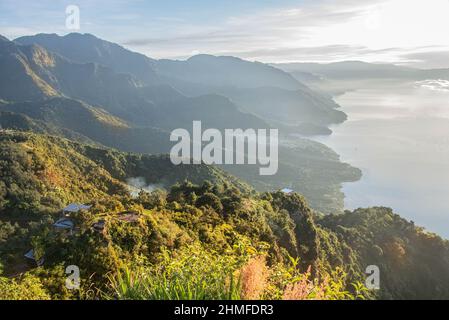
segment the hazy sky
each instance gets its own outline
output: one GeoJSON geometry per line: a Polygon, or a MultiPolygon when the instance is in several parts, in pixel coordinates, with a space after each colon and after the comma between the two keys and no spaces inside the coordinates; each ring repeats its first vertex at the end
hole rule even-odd
{"type": "Polygon", "coordinates": [[[314,61],[361,60],[375,62],[392,62],[430,68],[439,67],[449,67],[449,0],[213,0],[127,0],[45,0],[35,1],[13,0],[0,0],[0,33],[10,38],[42,32],[64,34],[72,32],[65,27],[65,9],[67,5],[78,5],[81,13],[81,28],[79,32],[93,34],[156,58],[184,58],[199,53],[233,55],[248,59],[269,62],[314,61]]]}

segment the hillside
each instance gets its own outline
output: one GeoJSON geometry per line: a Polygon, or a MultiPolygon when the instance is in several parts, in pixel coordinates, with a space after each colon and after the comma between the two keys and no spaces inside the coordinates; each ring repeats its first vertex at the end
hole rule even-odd
{"type": "Polygon", "coordinates": [[[165,142],[169,139],[169,132],[161,129],[150,127],[135,127],[102,109],[93,107],[80,101],[64,98],[53,98],[45,100],[40,100],[33,102],[9,103],[0,106],[0,122],[5,129],[19,129],[25,131],[55,135],[77,141],[91,143],[115,148],[125,151],[145,152],[155,154],[166,153],[170,150],[165,142]]]}
{"type": "Polygon", "coordinates": [[[413,221],[407,221],[388,208],[376,207],[367,209],[358,209],[352,212],[348,211],[341,215],[332,215],[323,217],[318,223],[327,230],[331,230],[337,234],[339,239],[343,239],[357,253],[359,265],[376,265],[380,268],[381,284],[380,297],[384,299],[447,299],[449,283],[448,265],[449,261],[449,241],[445,240],[433,233],[428,232],[423,228],[415,225],[413,221]]]}
{"type": "Polygon", "coordinates": [[[130,74],[119,73],[103,64],[96,64],[96,60],[79,63],[52,52],[39,45],[34,44],[24,45],[9,41],[2,41],[0,48],[0,62],[4,67],[4,71],[0,77],[0,99],[12,102],[37,101],[48,98],[59,96],[69,97],[103,109],[116,116],[140,126],[157,126],[172,128],[191,126],[192,120],[201,120],[207,125],[220,128],[220,124],[224,122],[243,127],[250,126],[267,127],[266,123],[261,119],[239,111],[237,107],[229,100],[213,94],[191,98],[158,85],[151,87],[143,83],[130,74]],[[220,113],[220,120],[218,121],[213,111],[220,113]],[[171,122],[166,119],[170,115],[171,122]]]}
{"type": "Polygon", "coordinates": [[[172,166],[167,158],[125,153],[81,144],[55,137],[3,130],[0,134],[0,170],[3,178],[0,183],[0,261],[4,274],[0,279],[0,297],[29,298],[77,298],[168,299],[172,297],[222,299],[247,298],[290,299],[419,298],[449,298],[447,272],[441,272],[449,266],[449,243],[406,221],[386,208],[362,209],[340,215],[320,216],[311,210],[303,197],[295,193],[287,194],[282,192],[254,193],[249,187],[219,170],[208,166],[172,166]],[[56,231],[52,224],[58,218],[59,210],[71,201],[90,204],[93,208],[71,215],[76,227],[72,234],[56,231]],[[81,270],[81,290],[74,294],[66,289],[63,282],[64,265],[77,264],[81,270]],[[382,290],[373,292],[363,287],[364,271],[368,264],[380,265],[382,290]],[[130,177],[141,177],[149,186],[170,188],[176,181],[190,180],[163,191],[148,188],[132,198],[128,185],[130,177]],[[26,265],[23,255],[31,247],[37,256],[45,258],[44,264],[38,268],[26,265]],[[101,220],[106,226],[99,232],[92,230],[92,224],[101,220]],[[182,291],[188,287],[196,289],[188,296],[182,291]],[[25,273],[13,280],[4,276],[25,273]],[[253,272],[261,272],[258,278],[252,278],[253,272]],[[231,278],[240,284],[229,286],[231,278]],[[160,291],[163,280],[167,290],[160,291]]]}
{"type": "Polygon", "coordinates": [[[0,68],[2,71],[0,75],[0,99],[9,100],[24,100],[41,99],[47,97],[57,96],[60,94],[39,75],[37,70],[42,67],[48,67],[54,64],[53,58],[43,48],[36,46],[20,47],[3,37],[0,41],[0,68]]]}
{"type": "MultiPolygon", "coordinates": [[[[89,34],[79,34],[73,33],[62,37],[55,34],[40,34],[33,36],[19,37],[15,42],[26,45],[32,45],[36,44],[78,63],[95,63],[109,68],[118,73],[125,73],[132,76],[139,82],[145,85],[169,85],[187,96],[192,97],[203,95],[217,94],[225,96],[236,102],[242,110],[260,115],[267,121],[272,117],[273,111],[284,105],[284,100],[293,108],[298,109],[289,120],[297,124],[304,123],[313,123],[324,125],[339,123],[345,119],[343,112],[335,110],[338,106],[326,95],[312,90],[286,72],[274,67],[262,63],[246,61],[235,57],[204,55],[194,56],[184,61],[163,59],[155,60],[89,34]],[[260,100],[253,90],[266,90],[277,90],[276,100],[272,97],[270,101],[258,108],[260,100]],[[316,112],[316,108],[324,110],[324,116],[316,112]],[[296,95],[298,99],[294,102],[290,99],[291,95],[296,95]],[[265,110],[268,106],[270,110],[265,110]]],[[[282,109],[280,113],[285,113],[288,109],[282,109]]],[[[208,103],[213,106],[213,100],[208,103]]]]}
{"type": "MultiPolygon", "coordinates": [[[[121,195],[129,193],[126,184],[127,179],[135,177],[141,177],[149,184],[169,187],[178,181],[188,180],[199,183],[205,180],[216,181],[234,181],[220,170],[202,165],[194,166],[176,166],[172,164],[168,156],[154,156],[122,153],[118,151],[81,144],[53,136],[40,135],[7,130],[3,130],[0,135],[1,155],[2,190],[7,190],[6,194],[2,193],[1,206],[2,215],[17,215],[36,214],[40,212],[54,212],[61,208],[62,203],[89,201],[116,194],[121,195]]],[[[239,182],[239,187],[243,189],[249,188],[239,182]]]]}
{"type": "Polygon", "coordinates": [[[219,57],[208,55],[197,55],[185,61],[159,60],[156,65],[158,73],[164,75],[172,86],[189,96],[210,93],[214,93],[226,96],[239,105],[242,110],[256,114],[267,121],[276,120],[292,124],[312,123],[326,126],[335,123],[339,123],[345,120],[345,116],[343,112],[336,110],[339,106],[326,95],[312,90],[289,74],[278,69],[262,63],[247,61],[233,57],[219,57]],[[288,120],[284,115],[291,111],[288,120]]]}
{"type": "Polygon", "coordinates": [[[60,38],[57,34],[38,34],[34,36],[26,36],[15,39],[15,42],[26,45],[38,44],[50,51],[65,57],[74,62],[81,63],[86,63],[91,62],[103,65],[119,73],[125,73],[134,75],[139,79],[149,84],[157,82],[157,76],[154,70],[154,65],[155,61],[141,54],[131,52],[116,44],[98,38],[90,34],[84,34],[72,33],[60,38]]]}
{"type": "MultiPolygon", "coordinates": [[[[118,46],[89,35],[72,34],[64,37],[53,35],[42,35],[18,39],[14,42],[4,40],[4,47],[0,47],[0,63],[21,65],[26,67],[6,70],[0,77],[5,85],[4,93],[0,91],[2,127],[50,134],[118,149],[124,151],[156,154],[168,152],[173,144],[168,140],[170,131],[177,128],[191,128],[194,120],[201,120],[203,128],[231,129],[240,128],[279,128],[281,136],[298,133],[328,133],[326,126],[330,123],[343,121],[345,116],[329,96],[318,94],[306,87],[281,70],[266,65],[228,57],[198,56],[186,62],[162,61],[151,60],[118,46]],[[138,66],[144,70],[150,66],[161,78],[161,84],[149,84],[137,74],[131,74],[138,66]],[[186,95],[182,93],[184,86],[201,88],[202,93],[186,95]],[[206,69],[215,70],[216,83],[204,80],[207,75],[206,69]],[[192,72],[192,76],[187,82],[188,72],[192,72]],[[180,75],[167,74],[180,71],[180,75]],[[296,117],[286,117],[287,113],[296,117]],[[263,84],[270,87],[257,87],[263,84]]],[[[340,183],[357,180],[360,176],[360,171],[340,162],[326,146],[312,141],[294,137],[288,137],[295,145],[281,145],[280,173],[270,178],[260,178],[256,166],[241,168],[237,166],[227,167],[231,172],[263,191],[274,190],[290,186],[307,197],[314,208],[327,213],[343,209],[343,195],[340,190],[340,183]],[[322,177],[324,173],[334,178],[327,181],[315,178],[322,177]]]]}
{"type": "MultiPolygon", "coordinates": [[[[95,108],[79,101],[63,98],[54,98],[35,102],[11,103],[0,106],[0,124],[7,129],[18,129],[33,132],[51,134],[82,142],[87,142],[114,148],[124,151],[149,153],[156,154],[169,152],[169,131],[151,127],[134,127],[101,109],[95,108]]],[[[300,138],[296,138],[282,144],[279,149],[280,159],[279,171],[276,175],[263,177],[258,174],[258,166],[250,165],[224,165],[222,168],[248,182],[258,190],[265,191],[281,189],[288,185],[306,196],[315,209],[327,213],[338,211],[343,207],[343,196],[339,187],[340,182],[357,180],[360,176],[360,171],[346,164],[341,163],[338,156],[328,148],[319,143],[300,138]]],[[[172,119],[172,125],[177,123],[172,119]]],[[[167,116],[167,123],[171,120],[167,116]]]]}

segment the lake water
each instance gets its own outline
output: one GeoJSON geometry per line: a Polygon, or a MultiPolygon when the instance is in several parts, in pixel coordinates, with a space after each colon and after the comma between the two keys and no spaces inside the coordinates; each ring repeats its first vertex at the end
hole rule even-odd
{"type": "Polygon", "coordinates": [[[332,128],[334,132],[331,136],[316,139],[332,148],[341,155],[341,159],[363,170],[363,178],[358,182],[344,184],[343,190],[346,195],[345,206],[349,209],[373,206],[387,206],[393,208],[400,215],[449,239],[449,87],[444,83],[430,82],[377,85],[347,93],[335,99],[348,115],[348,121],[332,128]]]}

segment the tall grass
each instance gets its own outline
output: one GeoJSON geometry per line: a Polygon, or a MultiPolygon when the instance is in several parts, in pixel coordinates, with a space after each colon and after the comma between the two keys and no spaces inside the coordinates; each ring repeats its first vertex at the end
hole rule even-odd
{"type": "Polygon", "coordinates": [[[238,277],[234,274],[241,262],[231,256],[222,256],[216,253],[206,251],[197,246],[191,246],[187,249],[175,254],[166,252],[162,255],[161,262],[152,267],[143,267],[132,270],[126,266],[115,275],[109,278],[113,294],[109,298],[127,299],[172,300],[233,300],[240,299],[240,289],[241,285],[238,277]]]}
{"type": "Polygon", "coordinates": [[[312,279],[310,269],[303,273],[298,270],[298,259],[291,259],[291,265],[287,266],[280,264],[270,268],[266,265],[265,256],[261,255],[240,256],[235,254],[224,255],[211,251],[206,250],[199,245],[193,245],[175,253],[165,251],[161,256],[161,261],[152,266],[135,268],[125,267],[109,278],[111,291],[106,298],[113,299],[138,300],[236,300],[245,299],[250,300],[265,299],[308,300],[312,299],[329,300],[363,299],[364,286],[357,283],[353,285],[357,292],[346,291],[346,280],[347,276],[342,269],[338,268],[331,274],[312,279]]]}

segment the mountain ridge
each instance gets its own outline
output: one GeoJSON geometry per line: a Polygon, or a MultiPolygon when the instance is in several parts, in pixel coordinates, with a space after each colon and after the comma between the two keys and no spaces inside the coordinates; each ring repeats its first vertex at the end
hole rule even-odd
{"type": "MultiPolygon", "coordinates": [[[[165,59],[155,60],[131,51],[119,46],[121,54],[115,56],[114,64],[98,55],[91,54],[92,37],[79,34],[71,34],[63,37],[55,35],[42,35],[22,37],[15,40],[20,43],[29,44],[37,43],[64,56],[70,56],[76,54],[75,60],[86,63],[94,61],[107,66],[118,72],[125,70],[128,74],[133,74],[135,78],[145,84],[165,84],[173,87],[187,96],[194,96],[208,94],[226,95],[229,87],[240,88],[277,87],[287,90],[284,95],[289,96],[289,90],[297,91],[298,95],[302,97],[301,108],[313,115],[314,105],[314,100],[320,100],[322,105],[326,107],[329,119],[325,120],[326,124],[338,123],[342,121],[341,112],[333,110],[339,107],[328,97],[311,90],[288,73],[263,63],[246,61],[240,58],[225,56],[200,55],[194,56],[186,60],[171,60],[165,59]],[[134,70],[128,69],[126,61],[138,54],[139,59],[134,70]],[[149,72],[154,76],[150,81],[141,75],[149,72]],[[73,36],[78,40],[74,44],[67,46],[73,36]],[[70,50],[71,46],[76,46],[76,50],[70,50]],[[51,42],[45,39],[51,37],[51,42]],[[151,70],[147,69],[150,64],[151,70]]],[[[243,111],[252,112],[254,108],[243,106],[238,96],[228,96],[238,103],[243,111]]],[[[100,47],[106,44],[111,47],[111,43],[94,37],[95,41],[94,47],[100,47]]],[[[312,123],[322,125],[317,117],[310,116],[312,123]]],[[[251,105],[257,105],[257,97],[251,97],[251,105]]],[[[301,117],[295,117],[295,121],[299,123],[305,123],[301,117]]],[[[267,118],[270,114],[264,114],[267,118]]]]}

